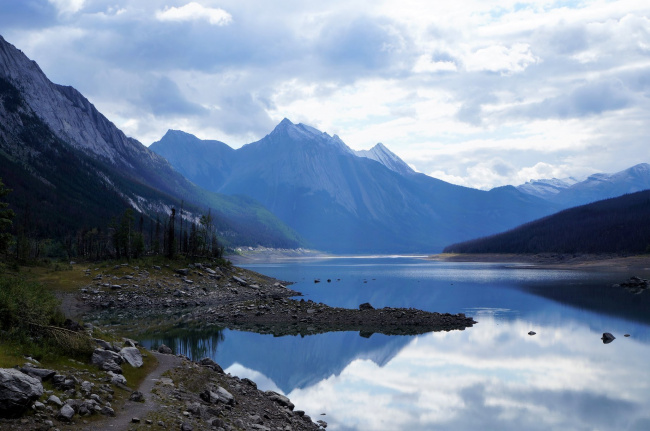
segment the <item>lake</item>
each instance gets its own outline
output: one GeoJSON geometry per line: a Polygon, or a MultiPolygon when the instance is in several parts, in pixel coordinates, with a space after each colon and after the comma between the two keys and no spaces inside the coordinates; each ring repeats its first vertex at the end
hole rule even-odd
{"type": "Polygon", "coordinates": [[[611,286],[635,275],[650,279],[650,269],[638,273],[535,269],[515,264],[433,262],[411,257],[362,257],[249,264],[242,266],[270,276],[296,283],[291,287],[303,293],[305,298],[335,306],[356,307],[366,301],[377,307],[414,307],[430,311],[465,313],[479,323],[464,331],[439,332],[416,336],[387,336],[376,334],[367,339],[352,331],[300,337],[279,337],[227,330],[191,332],[142,341],[148,348],[162,342],[195,359],[208,355],[217,361],[227,372],[256,381],[261,389],[271,389],[286,395],[315,420],[328,421],[328,430],[646,430],[650,430],[650,292],[636,294],[611,286]],[[617,338],[608,345],[601,341],[602,332],[610,332],[617,338]]]}

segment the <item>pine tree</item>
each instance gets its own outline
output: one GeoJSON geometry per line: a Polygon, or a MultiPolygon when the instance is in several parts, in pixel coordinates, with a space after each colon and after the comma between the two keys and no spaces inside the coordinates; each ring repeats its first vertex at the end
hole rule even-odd
{"type": "MultiPolygon", "coordinates": [[[[12,221],[15,215],[14,211],[8,208],[8,203],[0,201],[0,254],[4,254],[7,250],[12,238],[11,234],[5,231],[9,230],[12,225],[12,221]]],[[[5,186],[0,177],[0,199],[1,199],[8,195],[12,190],[5,187],[5,186]]]]}

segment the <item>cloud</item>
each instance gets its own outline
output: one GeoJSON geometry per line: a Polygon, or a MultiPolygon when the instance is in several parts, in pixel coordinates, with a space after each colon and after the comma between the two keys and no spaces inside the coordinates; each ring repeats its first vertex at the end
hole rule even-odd
{"type": "Polygon", "coordinates": [[[465,68],[469,71],[484,71],[500,73],[506,75],[524,72],[527,67],[540,61],[540,59],[532,54],[530,45],[523,43],[517,43],[510,47],[498,45],[478,49],[469,55],[464,59],[465,68]]]}
{"type": "Polygon", "coordinates": [[[84,6],[86,0],[47,0],[52,4],[58,9],[61,14],[73,14],[79,12],[84,6]]]}
{"type": "Polygon", "coordinates": [[[543,1],[471,1],[445,5],[434,2],[379,0],[370,8],[362,1],[242,2],[233,1],[133,0],[56,1],[32,0],[23,2],[0,2],[0,25],[6,39],[35,59],[53,81],[76,87],[121,128],[147,144],[160,138],[172,124],[200,137],[218,139],[236,147],[260,138],[284,117],[312,124],[331,134],[336,133],[354,149],[366,149],[381,141],[421,172],[441,172],[445,177],[470,186],[490,187],[520,181],[519,171],[544,163],[560,171],[567,165],[582,171],[616,171],[649,157],[644,139],[650,132],[650,6],[637,0],[549,4],[543,1]],[[499,157],[515,167],[508,175],[488,174],[485,162],[499,157]]]}
{"type": "Polygon", "coordinates": [[[207,110],[199,105],[191,102],[186,99],[178,88],[177,84],[167,77],[163,76],[152,80],[144,87],[142,96],[143,100],[149,107],[151,112],[155,115],[159,116],[190,115],[190,116],[207,114],[207,110]]]}
{"type": "Polygon", "coordinates": [[[195,2],[191,2],[181,7],[167,7],[163,10],[157,11],[155,15],[158,20],[163,21],[176,21],[183,22],[187,21],[206,20],[212,25],[222,26],[232,23],[232,16],[224,10],[219,8],[209,8],[195,2]]]}

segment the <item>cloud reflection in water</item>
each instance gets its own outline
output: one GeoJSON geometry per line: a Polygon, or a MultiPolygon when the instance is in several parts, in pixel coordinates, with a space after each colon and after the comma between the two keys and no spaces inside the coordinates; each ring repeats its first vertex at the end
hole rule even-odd
{"type": "Polygon", "coordinates": [[[295,389],[287,396],[316,419],[324,412],[331,430],[415,430],[438,429],[471,430],[542,430],[645,429],[650,422],[650,369],[647,365],[650,346],[620,336],[610,345],[602,345],[600,334],[577,322],[568,322],[562,327],[532,325],[522,320],[506,322],[483,316],[478,326],[464,332],[434,333],[415,338],[387,364],[381,367],[369,360],[355,359],[337,376],[332,376],[306,389],[295,389]],[[539,334],[532,337],[526,334],[532,328],[539,334]]]}

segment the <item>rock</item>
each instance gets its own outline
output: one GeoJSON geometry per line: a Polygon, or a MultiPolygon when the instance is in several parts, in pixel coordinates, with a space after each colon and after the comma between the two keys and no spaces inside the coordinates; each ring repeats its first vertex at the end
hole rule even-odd
{"type": "Polygon", "coordinates": [[[189,274],[189,269],[185,268],[186,269],[176,269],[175,272],[181,275],[186,276],[189,274]]]}
{"type": "Polygon", "coordinates": [[[326,422],[322,420],[319,420],[315,423],[319,424],[322,428],[327,428],[327,422],[326,422]]]}
{"type": "Polygon", "coordinates": [[[279,394],[273,391],[266,391],[265,393],[268,397],[271,400],[276,402],[282,406],[289,408],[291,410],[293,410],[295,406],[294,405],[287,397],[279,394]]]}
{"type": "Polygon", "coordinates": [[[193,428],[191,424],[184,422],[183,422],[180,427],[181,431],[193,431],[193,428]]]}
{"type": "Polygon", "coordinates": [[[111,383],[113,384],[117,384],[126,385],[127,381],[125,377],[121,374],[118,374],[111,371],[107,372],[111,378],[111,383]]]}
{"type": "Polygon", "coordinates": [[[55,371],[46,369],[36,368],[28,366],[22,367],[20,371],[25,374],[29,375],[29,376],[37,378],[42,381],[46,381],[52,378],[56,373],[55,371]]]}
{"type": "Polygon", "coordinates": [[[133,391],[129,397],[129,400],[135,402],[144,402],[144,395],[142,392],[138,391],[133,391]]]}
{"type": "Polygon", "coordinates": [[[111,407],[105,406],[101,408],[100,412],[102,415],[114,417],[115,416],[115,412],[111,407]]]}
{"type": "Polygon", "coordinates": [[[74,408],[67,404],[66,404],[61,407],[61,408],[57,416],[58,419],[68,422],[70,422],[75,414],[75,412],[74,408]]]}
{"type": "Polygon", "coordinates": [[[200,394],[200,398],[206,402],[215,404],[215,403],[219,402],[230,405],[234,404],[234,396],[229,392],[225,389],[219,386],[216,389],[212,388],[208,388],[200,394]]]}
{"type": "Polygon", "coordinates": [[[141,354],[139,350],[135,347],[126,347],[120,350],[120,354],[125,361],[130,365],[135,368],[140,368],[143,364],[143,359],[141,354]]]}
{"type": "Polygon", "coordinates": [[[213,370],[223,374],[223,370],[222,367],[213,360],[211,358],[205,357],[198,362],[202,366],[208,367],[213,369],[213,370]]]}
{"type": "Polygon", "coordinates": [[[532,331],[529,331],[528,334],[530,336],[536,335],[536,332],[532,331]]]}
{"type": "Polygon", "coordinates": [[[131,423],[139,423],[142,421],[139,418],[135,417],[131,419],[131,423]]]}
{"type": "Polygon", "coordinates": [[[47,400],[46,402],[49,404],[53,404],[59,406],[57,407],[61,407],[63,404],[61,400],[55,395],[51,395],[47,400]]]}
{"type": "Polygon", "coordinates": [[[603,344],[608,344],[614,341],[615,337],[610,333],[607,332],[602,334],[601,340],[603,341],[603,344]]]}
{"type": "Polygon", "coordinates": [[[359,310],[374,310],[374,307],[369,303],[364,303],[359,305],[359,310]]]}
{"type": "Polygon", "coordinates": [[[163,344],[158,348],[158,352],[164,354],[171,354],[173,353],[171,348],[170,348],[164,344],[163,344]]]}
{"type": "Polygon", "coordinates": [[[209,268],[205,267],[204,269],[208,274],[212,275],[216,275],[217,273],[213,270],[209,268]]]}
{"type": "Polygon", "coordinates": [[[91,363],[98,366],[102,369],[106,371],[112,371],[117,372],[115,369],[115,365],[119,365],[123,362],[123,358],[117,353],[110,350],[100,348],[94,349],[91,359],[91,363]],[[108,363],[108,365],[104,365],[108,363]]]}
{"type": "Polygon", "coordinates": [[[81,388],[82,392],[87,393],[85,394],[90,394],[92,390],[93,385],[92,383],[88,381],[84,381],[83,383],[82,381],[81,388]]]}
{"type": "Polygon", "coordinates": [[[33,404],[32,408],[37,411],[41,411],[45,410],[46,406],[42,403],[43,402],[37,401],[33,404]]]}
{"type": "Polygon", "coordinates": [[[244,280],[236,276],[232,276],[232,280],[236,282],[240,285],[243,286],[247,286],[248,283],[244,280]]]}
{"type": "Polygon", "coordinates": [[[23,373],[16,369],[0,369],[0,417],[15,417],[19,416],[39,398],[43,395],[44,391],[42,384],[39,379],[35,378],[23,373]]]}

